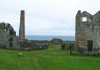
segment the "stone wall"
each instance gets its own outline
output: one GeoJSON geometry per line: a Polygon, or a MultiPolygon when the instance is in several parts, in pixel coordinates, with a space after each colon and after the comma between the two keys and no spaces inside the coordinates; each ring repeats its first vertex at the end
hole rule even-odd
{"type": "Polygon", "coordinates": [[[5,23],[0,23],[0,48],[7,48],[9,43],[7,33],[5,30],[5,23]]]}
{"type": "Polygon", "coordinates": [[[27,40],[23,42],[19,42],[19,50],[38,50],[47,49],[48,47],[48,41],[44,41],[32,40],[27,40]]]}

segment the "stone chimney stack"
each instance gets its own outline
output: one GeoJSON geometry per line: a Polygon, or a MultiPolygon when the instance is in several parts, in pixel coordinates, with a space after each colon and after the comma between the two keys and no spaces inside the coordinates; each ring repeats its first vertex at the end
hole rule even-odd
{"type": "Polygon", "coordinates": [[[20,22],[19,35],[19,41],[22,42],[25,40],[25,11],[23,10],[21,10],[20,17],[20,22]]]}

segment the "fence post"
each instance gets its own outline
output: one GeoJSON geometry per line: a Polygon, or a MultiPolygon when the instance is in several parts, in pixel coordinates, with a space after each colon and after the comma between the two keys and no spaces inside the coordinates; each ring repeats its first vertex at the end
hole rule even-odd
{"type": "Polygon", "coordinates": [[[72,47],[71,43],[69,47],[70,53],[71,56],[72,54],[72,47]]]}

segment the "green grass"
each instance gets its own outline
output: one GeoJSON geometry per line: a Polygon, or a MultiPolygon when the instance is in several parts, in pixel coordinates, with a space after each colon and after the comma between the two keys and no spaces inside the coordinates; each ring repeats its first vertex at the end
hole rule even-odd
{"type": "Polygon", "coordinates": [[[33,51],[35,50],[31,51],[23,51],[9,50],[5,50],[1,49],[0,52],[0,70],[100,70],[100,57],[92,56],[81,56],[69,55],[69,51],[56,49],[57,50],[53,49],[43,50],[33,51]],[[23,53],[24,56],[22,57],[18,56],[18,53],[21,53],[19,52],[23,53]]]}

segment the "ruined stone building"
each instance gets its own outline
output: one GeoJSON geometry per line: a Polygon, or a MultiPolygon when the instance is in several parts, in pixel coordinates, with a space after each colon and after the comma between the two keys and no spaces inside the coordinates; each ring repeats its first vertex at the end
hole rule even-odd
{"type": "Polygon", "coordinates": [[[35,40],[32,41],[25,39],[25,11],[23,10],[21,10],[20,19],[19,33],[19,37],[16,36],[16,32],[15,32],[13,27],[8,23],[1,22],[0,25],[0,48],[9,49],[24,50],[31,50],[38,49],[36,50],[41,49],[47,49],[48,45],[48,41],[33,41],[35,40]]]}
{"type": "Polygon", "coordinates": [[[83,53],[100,53],[100,11],[93,15],[92,15],[89,13],[85,11],[82,12],[80,11],[79,10],[76,16],[76,38],[75,36],[76,40],[75,43],[76,41],[76,46],[79,51],[83,53]]]}
{"type": "Polygon", "coordinates": [[[8,23],[1,22],[0,25],[0,48],[11,49],[16,49],[17,47],[17,40],[18,36],[17,38],[16,33],[11,25],[8,23]]]}

